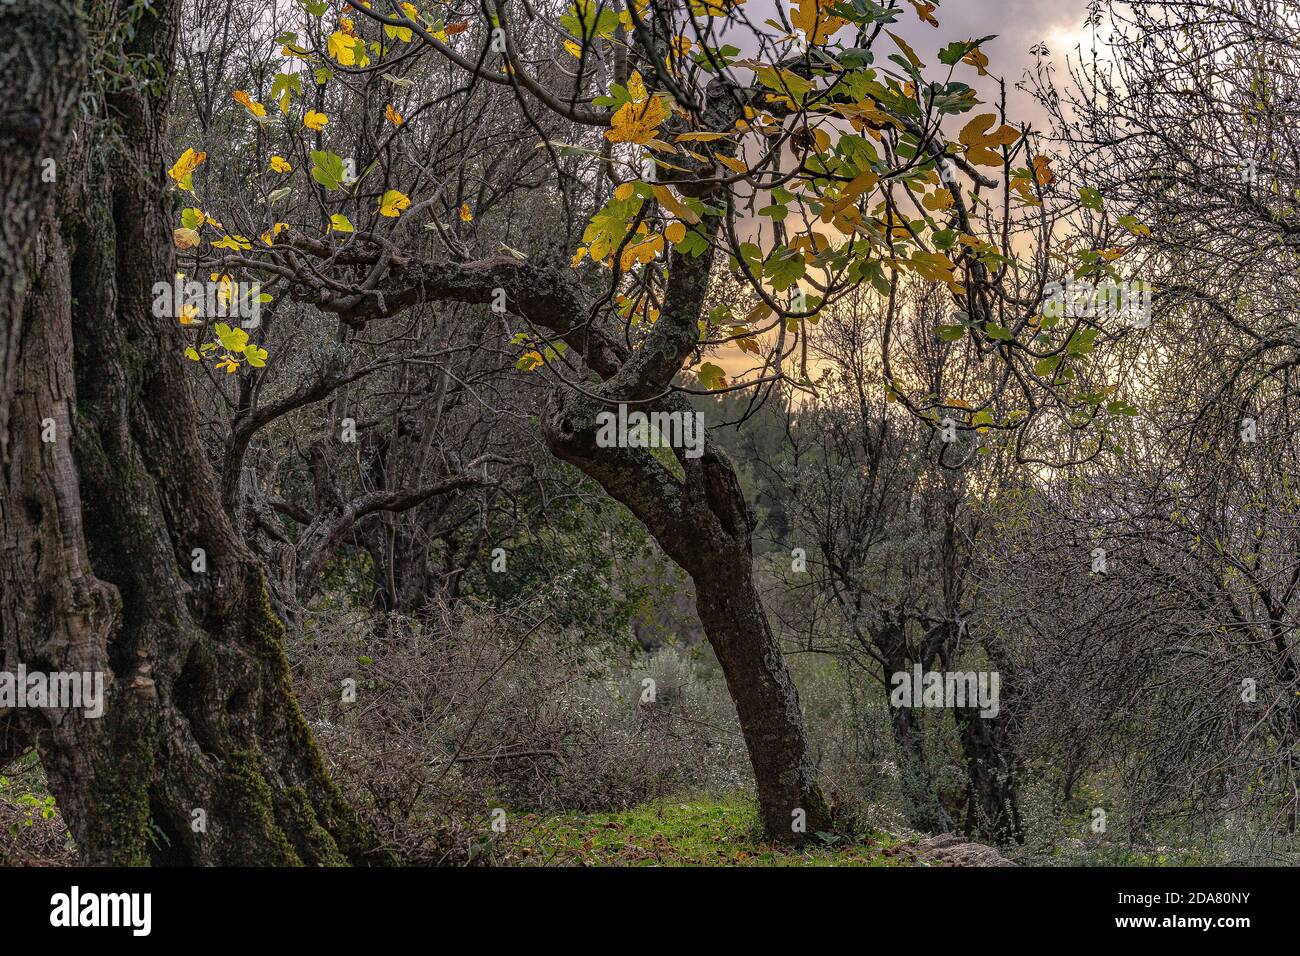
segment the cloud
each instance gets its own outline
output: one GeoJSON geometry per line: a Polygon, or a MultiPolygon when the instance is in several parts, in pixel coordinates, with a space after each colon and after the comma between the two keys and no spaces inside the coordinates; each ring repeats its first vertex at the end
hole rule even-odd
{"type": "MultiPolygon", "coordinates": [[[[996,34],[981,50],[990,58],[990,71],[1006,80],[1009,119],[1015,122],[1027,121],[1042,129],[1044,117],[1031,97],[1015,88],[1026,72],[1035,66],[1035,57],[1028,51],[1040,42],[1047,44],[1052,60],[1059,65],[1085,35],[1086,0],[947,0],[933,13],[940,23],[938,28],[922,23],[914,14],[909,4],[905,4],[896,32],[911,44],[928,64],[934,64],[936,51],[953,41],[996,34]]],[[[958,78],[979,90],[982,98],[992,102],[998,94],[997,86],[967,70],[970,75],[958,74],[958,78]]]]}

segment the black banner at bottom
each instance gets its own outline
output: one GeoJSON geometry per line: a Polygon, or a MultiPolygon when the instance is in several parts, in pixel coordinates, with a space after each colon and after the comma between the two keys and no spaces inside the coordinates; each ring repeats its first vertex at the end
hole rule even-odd
{"type": "Polygon", "coordinates": [[[531,943],[570,935],[614,941],[629,933],[660,937],[656,947],[688,943],[678,932],[689,921],[691,945],[716,932],[719,941],[774,943],[783,923],[798,933],[825,921],[867,921],[875,940],[892,926],[902,933],[942,936],[991,931],[998,940],[1040,939],[1043,929],[1054,929],[1065,938],[1125,937],[1186,939],[1191,933],[1222,941],[1260,929],[1276,932],[1289,925],[1283,907],[1294,908],[1287,869],[1066,869],[1044,868],[820,870],[626,869],[470,869],[312,870],[40,869],[0,870],[6,929],[13,941],[33,936],[114,938],[129,945],[147,942],[220,944],[288,937],[301,944],[369,944],[395,934],[486,932],[496,945],[514,938],[531,943]]]}

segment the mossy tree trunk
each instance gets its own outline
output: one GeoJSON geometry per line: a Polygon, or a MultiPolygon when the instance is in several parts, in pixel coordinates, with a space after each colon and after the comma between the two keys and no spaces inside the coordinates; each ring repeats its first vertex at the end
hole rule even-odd
{"type": "MultiPolygon", "coordinates": [[[[292,692],[279,623],[267,604],[263,572],[221,506],[217,481],[197,434],[197,414],[182,365],[179,326],[152,313],[152,286],[174,275],[160,128],[168,91],[179,3],[119,0],[83,6],[22,1],[0,9],[0,20],[47,45],[30,53],[27,69],[82,88],[83,119],[53,147],[58,179],[39,195],[34,239],[3,265],[22,271],[15,354],[0,390],[12,408],[0,503],[5,539],[0,550],[4,669],[103,672],[107,704],[98,720],[76,710],[26,709],[6,714],[35,746],[85,863],[338,864],[378,859],[372,843],[329,778],[292,692]],[[196,572],[195,549],[202,550],[204,569],[196,572]]],[[[37,162],[29,151],[5,150],[4,165],[37,162]]],[[[5,193],[3,217],[32,196],[5,193]]]]}

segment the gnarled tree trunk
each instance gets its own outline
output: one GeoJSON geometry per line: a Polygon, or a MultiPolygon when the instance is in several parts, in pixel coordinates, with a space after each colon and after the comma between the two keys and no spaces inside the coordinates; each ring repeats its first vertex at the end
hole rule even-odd
{"type": "MultiPolygon", "coordinates": [[[[24,274],[14,368],[2,385],[13,406],[0,500],[5,539],[0,550],[4,668],[103,673],[107,704],[98,720],[74,709],[25,709],[12,714],[39,752],[58,803],[87,863],[336,864],[377,859],[375,847],[328,776],[292,692],[279,624],[267,603],[262,571],[221,506],[215,477],[200,443],[175,320],[152,315],[152,286],[174,275],[164,200],[159,124],[167,95],[178,4],[164,0],[147,5],[112,1],[96,5],[89,28],[100,54],[114,59],[113,89],[86,91],[98,108],[78,127],[74,148],[57,154],[58,191],[46,196],[35,250],[12,263],[24,274]]],[[[59,45],[46,35],[52,55],[32,65],[80,84],[88,76],[85,57],[53,56],[59,45]]],[[[46,30],[48,5],[28,0],[0,9],[0,21],[46,30]]],[[[47,29],[79,31],[84,17],[80,4],[63,3],[64,21],[47,29]]],[[[21,197],[6,192],[3,220],[21,197]]],[[[6,151],[5,164],[32,160],[6,151]]]]}
{"type": "MultiPolygon", "coordinates": [[[[644,449],[600,448],[596,445],[596,415],[605,405],[577,393],[555,392],[543,421],[544,435],[554,454],[585,471],[642,520],[668,555],[692,576],[699,616],[723,670],[749,752],[765,829],[773,837],[799,843],[809,834],[830,828],[829,809],[815,778],[797,691],[752,580],[751,534],[754,522],[737,478],[725,453],[708,443],[699,459],[682,458],[684,480],[679,480],[644,449]]],[[[655,406],[691,414],[686,402],[666,400],[655,406]]]]}

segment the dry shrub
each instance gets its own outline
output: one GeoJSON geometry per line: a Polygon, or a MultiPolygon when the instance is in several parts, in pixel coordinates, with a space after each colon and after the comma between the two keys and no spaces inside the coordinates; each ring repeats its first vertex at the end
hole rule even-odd
{"type": "Polygon", "coordinates": [[[582,644],[576,635],[550,628],[544,610],[529,606],[495,609],[463,604],[454,609],[433,606],[418,620],[399,616],[337,615],[309,622],[304,635],[290,646],[299,698],[336,780],[402,857],[413,863],[455,863],[475,859],[491,841],[492,810],[503,807],[510,818],[521,813],[618,809],[670,793],[731,790],[753,783],[731,704],[707,651],[663,648],[650,655],[582,644]],[[346,681],[355,681],[355,703],[343,701],[346,681]],[[654,680],[654,702],[643,702],[648,680],[654,680]]]}

